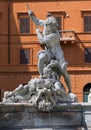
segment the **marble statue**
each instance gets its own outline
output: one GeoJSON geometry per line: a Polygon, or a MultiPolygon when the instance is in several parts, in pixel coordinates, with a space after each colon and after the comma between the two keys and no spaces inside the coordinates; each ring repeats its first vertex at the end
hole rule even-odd
{"type": "Polygon", "coordinates": [[[32,11],[30,10],[29,9],[28,13],[31,18],[36,25],[37,26],[42,26],[44,27],[43,33],[38,27],[36,29],[36,31],[38,38],[40,44],[45,44],[45,50],[39,51],[38,56],[38,67],[40,75],[43,76],[43,70],[44,66],[45,66],[49,63],[51,59],[56,59],[59,63],[60,72],[63,76],[67,85],[69,93],[71,92],[71,87],[70,78],[68,74],[67,69],[68,64],[65,60],[64,58],[63,51],[60,46],[60,40],[59,31],[58,33],[57,28],[58,24],[56,20],[50,13],[47,15],[47,19],[45,20],[41,20],[37,18],[36,17],[32,11]]]}
{"type": "Polygon", "coordinates": [[[53,108],[58,102],[62,103],[67,102],[65,103],[69,102],[72,102],[70,95],[66,93],[66,92],[62,84],[59,80],[58,75],[54,70],[53,72],[53,69],[48,66],[43,69],[43,73],[44,77],[43,78],[39,78],[31,79],[28,83],[28,84],[23,86],[21,83],[14,91],[9,91],[11,92],[6,91],[4,94],[3,102],[5,103],[9,102],[8,103],[18,102],[22,103],[25,102],[29,103],[33,106],[37,106],[40,109],[44,111],[48,111],[53,109],[53,108]]]}
{"type": "Polygon", "coordinates": [[[67,67],[68,63],[65,61],[64,57],[63,52],[60,46],[60,38],[59,33],[57,30],[58,23],[57,22],[55,18],[49,13],[46,20],[39,20],[30,9],[28,12],[29,15],[32,19],[34,23],[38,26],[43,26],[43,32],[37,27],[36,30],[36,31],[38,38],[40,44],[45,44],[45,50],[40,50],[38,53],[38,68],[40,76],[41,77],[32,79],[25,85],[20,84],[15,90],[11,91],[6,91],[4,94],[3,102],[5,103],[10,102],[8,103],[17,102],[15,103],[19,102],[21,103],[26,102],[32,104],[30,105],[36,107],[39,109],[45,111],[49,111],[53,109],[57,104],[58,103],[66,103],[71,102],[69,103],[76,102],[77,102],[77,98],[75,94],[71,93],[71,87],[70,78],[67,71],[67,67]],[[68,94],[65,89],[65,88],[61,82],[60,80],[61,76],[63,76],[67,85],[68,89],[68,94]]]}

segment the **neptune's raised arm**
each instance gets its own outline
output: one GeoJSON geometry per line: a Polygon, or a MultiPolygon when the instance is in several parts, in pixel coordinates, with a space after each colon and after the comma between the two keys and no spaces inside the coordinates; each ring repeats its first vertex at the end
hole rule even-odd
{"type": "Polygon", "coordinates": [[[28,10],[28,14],[29,16],[35,24],[37,26],[44,26],[44,20],[41,20],[37,18],[34,14],[32,10],[28,10]]]}

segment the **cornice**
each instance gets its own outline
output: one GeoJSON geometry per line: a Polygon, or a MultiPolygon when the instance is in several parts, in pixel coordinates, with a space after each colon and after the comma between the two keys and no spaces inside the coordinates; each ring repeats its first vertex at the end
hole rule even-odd
{"type": "Polygon", "coordinates": [[[83,17],[85,13],[86,14],[91,14],[91,10],[82,10],[80,11],[81,13],[82,18],[83,17]]]}

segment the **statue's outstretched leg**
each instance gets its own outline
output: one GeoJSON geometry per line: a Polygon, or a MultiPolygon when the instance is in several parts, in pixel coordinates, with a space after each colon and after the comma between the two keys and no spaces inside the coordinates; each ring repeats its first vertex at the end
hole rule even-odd
{"type": "Polygon", "coordinates": [[[67,71],[63,74],[64,78],[64,79],[66,83],[66,84],[68,87],[68,92],[71,93],[72,92],[71,87],[70,77],[67,71]]]}
{"type": "Polygon", "coordinates": [[[72,92],[71,88],[71,84],[70,77],[67,71],[67,69],[68,63],[66,61],[62,63],[61,66],[61,71],[64,78],[66,84],[68,88],[68,92],[71,93],[72,92]]]}

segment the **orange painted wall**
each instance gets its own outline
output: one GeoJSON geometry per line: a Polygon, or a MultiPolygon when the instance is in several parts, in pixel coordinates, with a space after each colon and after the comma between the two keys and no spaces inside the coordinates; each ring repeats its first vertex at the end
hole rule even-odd
{"type": "MultiPolygon", "coordinates": [[[[69,72],[71,78],[72,90],[73,92],[77,94],[78,98],[79,101],[83,101],[83,88],[87,83],[91,83],[91,64],[88,64],[84,63],[84,47],[91,47],[91,33],[87,34],[83,33],[83,18],[81,15],[81,11],[84,10],[90,10],[91,8],[91,1],[87,0],[43,0],[45,1],[39,0],[40,1],[34,0],[30,0],[32,1],[26,0],[10,0],[10,63],[8,63],[8,0],[0,0],[0,88],[5,91],[8,90],[12,90],[17,87],[20,83],[24,84],[28,82],[31,78],[37,77],[39,76],[37,66],[37,60],[38,62],[37,56],[37,52],[41,49],[42,49],[39,44],[37,38],[35,31],[36,26],[32,23],[31,22],[32,26],[31,34],[29,35],[23,35],[19,34],[19,24],[18,13],[28,12],[27,11],[26,3],[28,3],[33,11],[34,11],[37,17],[41,19],[45,19],[46,17],[47,12],[56,12],[65,11],[69,16],[69,18],[64,18],[63,23],[63,30],[74,30],[76,34],[80,39],[83,43],[66,43],[68,44],[61,43],[61,46],[64,52],[65,59],[69,62],[68,72],[69,72]],[[29,65],[20,65],[19,60],[19,49],[22,48],[31,48],[31,64],[29,65]]],[[[62,81],[65,85],[63,78],[62,77],[62,81]]]]}

